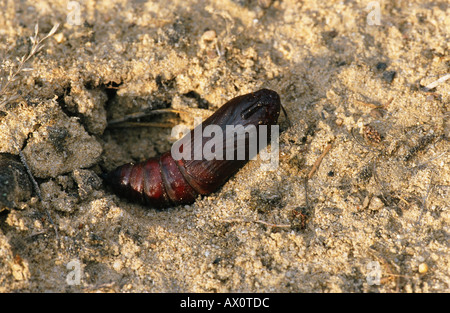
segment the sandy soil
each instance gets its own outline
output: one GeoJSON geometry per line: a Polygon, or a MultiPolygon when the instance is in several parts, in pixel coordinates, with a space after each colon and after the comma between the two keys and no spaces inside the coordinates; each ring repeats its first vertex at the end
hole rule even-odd
{"type": "Polygon", "coordinates": [[[0,1],[0,39],[3,81],[21,56],[28,54],[37,22],[41,39],[57,22],[61,25],[53,37],[46,40],[44,48],[24,65],[33,70],[21,72],[2,96],[5,101],[0,109],[0,152],[17,155],[19,146],[40,188],[43,202],[18,173],[24,167],[2,165],[4,170],[16,171],[2,180],[4,209],[0,214],[0,292],[437,292],[450,292],[449,126],[450,81],[429,90],[424,87],[450,72],[449,42],[450,26],[450,5],[445,1],[380,1],[379,24],[376,1],[316,1],[228,0],[80,1],[5,1],[0,1]],[[161,211],[128,202],[114,195],[101,181],[98,175],[123,163],[143,160],[168,150],[174,139],[170,137],[171,128],[151,127],[108,128],[106,122],[151,109],[171,108],[183,110],[184,114],[158,114],[140,121],[152,122],[191,123],[194,116],[207,116],[230,98],[265,87],[278,91],[291,123],[281,116],[280,164],[273,173],[260,170],[260,161],[251,162],[214,194],[198,199],[194,204],[161,211]],[[312,172],[315,163],[323,155],[322,163],[312,172]],[[50,222],[57,227],[58,239],[50,222]]]}

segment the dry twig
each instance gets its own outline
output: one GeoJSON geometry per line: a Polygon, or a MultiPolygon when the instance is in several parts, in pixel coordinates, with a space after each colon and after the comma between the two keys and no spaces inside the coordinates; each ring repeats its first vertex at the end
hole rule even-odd
{"type": "Polygon", "coordinates": [[[320,165],[323,159],[330,150],[332,146],[332,145],[330,142],[325,148],[323,152],[315,162],[313,165],[313,166],[307,177],[308,177],[309,180],[314,174],[320,165]]]}
{"type": "Polygon", "coordinates": [[[424,87],[425,90],[428,91],[436,87],[442,83],[443,83],[449,79],[450,79],[450,73],[448,74],[447,74],[435,81],[431,83],[424,87]]]}
{"type": "MultiPolygon", "coordinates": [[[[18,59],[18,64],[16,70],[11,67],[9,69],[9,73],[6,79],[6,82],[3,82],[4,78],[2,74],[0,85],[1,83],[0,92],[0,97],[2,97],[6,94],[7,90],[11,83],[15,81],[20,73],[26,71],[30,71],[34,69],[30,68],[24,68],[25,63],[41,50],[45,46],[41,43],[51,36],[55,33],[59,26],[59,22],[53,26],[53,27],[48,34],[41,39],[38,39],[38,35],[39,27],[36,23],[34,36],[31,36],[30,38],[32,45],[30,52],[18,59]]],[[[5,98],[7,99],[0,99],[0,108],[7,104],[10,101],[16,97],[5,98]]],[[[1,71],[6,71],[3,67],[1,71]]],[[[5,64],[5,60],[3,60],[3,65],[5,64]]]]}

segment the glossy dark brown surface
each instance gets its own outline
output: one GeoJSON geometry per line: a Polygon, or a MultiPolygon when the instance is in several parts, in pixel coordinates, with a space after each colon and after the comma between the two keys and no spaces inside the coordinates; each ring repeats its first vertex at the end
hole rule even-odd
{"type": "MultiPolygon", "coordinates": [[[[128,199],[140,202],[152,207],[163,207],[194,202],[198,194],[206,195],[215,191],[222,185],[244,165],[248,162],[249,158],[248,152],[243,160],[234,159],[226,160],[225,148],[221,151],[215,151],[216,155],[222,155],[222,160],[218,159],[208,160],[204,157],[195,161],[194,148],[191,148],[191,160],[174,160],[169,151],[158,158],[153,158],[137,164],[124,164],[104,176],[107,184],[111,185],[116,193],[128,199]]],[[[218,125],[223,131],[223,147],[226,147],[226,125],[241,125],[245,127],[249,125],[276,125],[279,117],[281,105],[279,95],[271,90],[263,89],[256,92],[236,97],[226,103],[200,125],[203,131],[208,125],[218,125]]],[[[189,143],[194,147],[195,130],[191,130],[190,136],[186,136],[180,140],[183,147],[189,143]]],[[[202,138],[201,144],[203,148],[210,138],[202,138]]],[[[248,151],[248,137],[245,143],[245,151],[248,151]]],[[[269,129],[267,141],[270,142],[270,131],[269,129]]],[[[234,142],[235,150],[238,143],[234,142]]],[[[263,147],[257,147],[259,151],[263,147]]]]}

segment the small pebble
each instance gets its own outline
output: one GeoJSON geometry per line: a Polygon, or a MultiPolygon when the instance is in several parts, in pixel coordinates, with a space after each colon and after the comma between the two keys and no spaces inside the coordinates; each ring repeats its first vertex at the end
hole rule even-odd
{"type": "Polygon", "coordinates": [[[371,200],[368,208],[371,210],[377,210],[381,209],[384,205],[382,201],[379,197],[373,197],[371,200]]]}
{"type": "Polygon", "coordinates": [[[382,71],[386,70],[387,66],[387,64],[383,62],[379,62],[378,64],[377,62],[376,68],[377,70],[382,71]]]}
{"type": "Polygon", "coordinates": [[[382,74],[382,76],[383,80],[387,82],[387,83],[391,83],[395,77],[396,75],[396,71],[387,71],[382,74]]]}
{"type": "Polygon", "coordinates": [[[216,32],[213,30],[208,30],[204,32],[202,36],[202,40],[205,41],[213,41],[216,37],[216,32]]]}
{"type": "Polygon", "coordinates": [[[427,272],[428,270],[428,265],[425,263],[421,263],[418,268],[419,273],[423,274],[427,272]]]}
{"type": "Polygon", "coordinates": [[[53,37],[56,41],[57,43],[61,43],[65,40],[64,35],[62,32],[60,33],[58,33],[53,36],[53,37]]]}
{"type": "Polygon", "coordinates": [[[18,208],[19,202],[29,200],[32,195],[33,190],[32,188],[32,184],[25,168],[19,160],[17,156],[5,153],[0,153],[0,212],[6,209],[18,208]]]}

